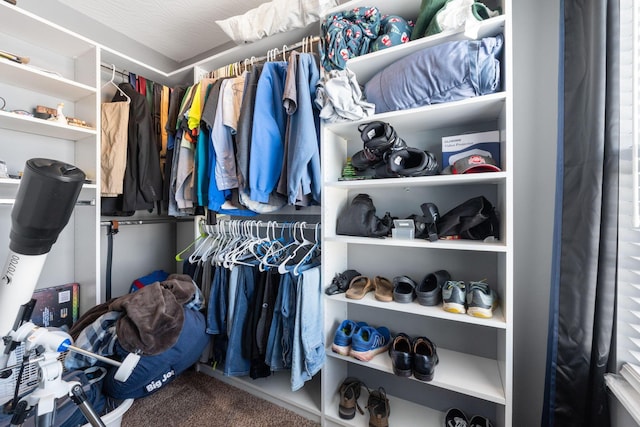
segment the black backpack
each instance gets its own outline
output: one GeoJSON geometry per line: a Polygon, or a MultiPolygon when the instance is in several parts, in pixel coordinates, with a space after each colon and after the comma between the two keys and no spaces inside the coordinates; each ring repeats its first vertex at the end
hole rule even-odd
{"type": "Polygon", "coordinates": [[[372,200],[368,194],[358,194],[347,208],[337,219],[337,226],[336,233],[340,235],[344,235],[370,237],[380,237],[389,235],[391,227],[390,214],[381,219],[376,216],[376,209],[373,204],[372,200]]]}

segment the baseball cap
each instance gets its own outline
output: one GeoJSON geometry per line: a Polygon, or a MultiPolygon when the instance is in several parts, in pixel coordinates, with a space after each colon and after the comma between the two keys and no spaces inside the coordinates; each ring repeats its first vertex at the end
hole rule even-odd
{"type": "Polygon", "coordinates": [[[453,174],[477,173],[486,172],[498,172],[502,170],[497,166],[495,161],[492,157],[477,154],[473,154],[456,161],[451,168],[453,174]]]}

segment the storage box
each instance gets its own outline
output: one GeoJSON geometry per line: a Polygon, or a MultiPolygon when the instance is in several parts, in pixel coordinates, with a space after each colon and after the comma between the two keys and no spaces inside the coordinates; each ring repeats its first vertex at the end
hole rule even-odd
{"type": "Polygon", "coordinates": [[[442,169],[452,165],[455,161],[473,154],[478,154],[492,157],[495,161],[497,166],[502,168],[500,160],[500,144],[499,131],[491,131],[442,137],[442,169]]]}
{"type": "Polygon", "coordinates": [[[42,327],[61,327],[66,326],[70,329],[74,322],[78,320],[79,312],[79,283],[64,284],[66,285],[57,286],[36,290],[33,295],[36,300],[36,304],[32,316],[31,321],[35,324],[42,327]]]}

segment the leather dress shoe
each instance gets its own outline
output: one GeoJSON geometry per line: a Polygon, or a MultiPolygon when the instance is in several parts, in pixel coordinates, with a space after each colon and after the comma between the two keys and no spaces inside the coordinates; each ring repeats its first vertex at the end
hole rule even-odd
{"type": "Polygon", "coordinates": [[[417,337],[413,342],[413,371],[414,377],[422,381],[431,381],[434,376],[435,368],[439,361],[435,345],[432,341],[425,337],[417,337]]]}
{"type": "Polygon", "coordinates": [[[409,336],[404,333],[398,333],[391,344],[389,349],[389,353],[392,363],[394,374],[403,377],[410,377],[412,374],[413,359],[412,346],[409,336]]]}

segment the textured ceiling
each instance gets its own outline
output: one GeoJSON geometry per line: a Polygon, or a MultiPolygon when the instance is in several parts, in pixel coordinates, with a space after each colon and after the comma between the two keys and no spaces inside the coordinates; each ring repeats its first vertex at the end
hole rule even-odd
{"type": "Polygon", "coordinates": [[[242,14],[270,0],[132,0],[57,0],[61,3],[150,48],[178,62],[194,57],[231,41],[214,21],[242,14]]]}

